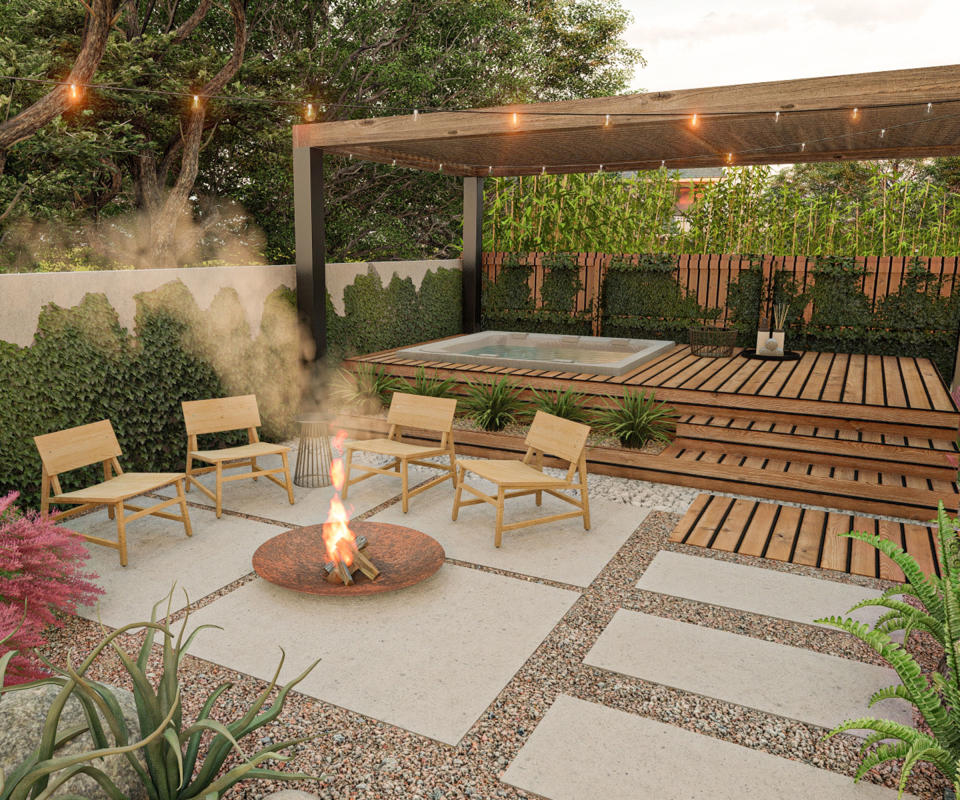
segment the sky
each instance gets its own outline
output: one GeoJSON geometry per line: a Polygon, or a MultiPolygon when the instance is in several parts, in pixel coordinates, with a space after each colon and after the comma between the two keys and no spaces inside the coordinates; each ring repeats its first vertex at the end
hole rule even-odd
{"type": "Polygon", "coordinates": [[[641,49],[648,66],[637,69],[631,89],[658,91],[960,63],[957,34],[960,25],[960,0],[755,0],[620,0],[635,19],[625,34],[629,44],[641,49]]]}

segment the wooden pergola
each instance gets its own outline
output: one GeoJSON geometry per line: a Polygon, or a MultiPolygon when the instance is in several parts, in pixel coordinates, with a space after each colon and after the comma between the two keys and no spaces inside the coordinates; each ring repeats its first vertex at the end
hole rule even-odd
{"type": "Polygon", "coordinates": [[[484,177],[702,167],[960,155],[960,65],[946,66],[510,106],[298,125],[293,130],[298,302],[301,315],[310,327],[320,355],[325,351],[325,247],[322,157],[325,152],[386,164],[464,177],[463,276],[464,331],[474,331],[479,324],[481,231],[484,177]]]}

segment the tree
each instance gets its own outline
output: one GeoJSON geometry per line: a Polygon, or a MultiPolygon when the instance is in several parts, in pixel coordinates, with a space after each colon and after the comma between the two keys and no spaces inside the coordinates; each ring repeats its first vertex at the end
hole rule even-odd
{"type": "MultiPolygon", "coordinates": [[[[256,248],[248,217],[237,210],[239,203],[265,229],[268,259],[293,260],[291,125],[302,120],[303,105],[262,102],[272,98],[313,99],[326,120],[391,114],[397,109],[470,107],[515,101],[609,94],[623,89],[640,55],[621,42],[627,16],[614,0],[385,0],[307,2],[303,0],[231,0],[227,9],[208,0],[126,0],[95,77],[99,83],[175,93],[150,95],[100,89],[10,152],[9,176],[0,176],[0,208],[14,196],[21,181],[33,181],[16,203],[19,217],[55,219],[65,227],[64,241],[103,242],[101,259],[151,264],[160,245],[167,261],[192,262],[212,257],[229,240],[256,248]],[[196,110],[183,92],[203,97],[196,110]],[[172,243],[186,240],[192,246],[177,250],[172,243]]],[[[347,259],[455,254],[459,220],[459,183],[447,177],[329,158],[328,167],[330,257],[347,259]]],[[[20,74],[47,76],[63,72],[63,53],[77,53],[77,15],[57,13],[62,0],[11,0],[0,21],[10,40],[0,41],[0,64],[20,74]]],[[[23,108],[40,90],[19,86],[12,105],[23,108]]],[[[19,237],[24,249],[38,240],[57,244],[47,228],[41,236],[19,237]]],[[[15,250],[10,223],[0,235],[0,244],[9,252],[15,250]]]]}

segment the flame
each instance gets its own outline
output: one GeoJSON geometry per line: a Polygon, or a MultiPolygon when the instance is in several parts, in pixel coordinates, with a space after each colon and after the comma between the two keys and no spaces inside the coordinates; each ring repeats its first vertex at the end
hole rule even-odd
{"type": "Polygon", "coordinates": [[[334,436],[332,444],[334,455],[331,461],[330,475],[334,491],[330,504],[327,521],[322,525],[322,535],[329,561],[341,561],[348,567],[353,563],[353,547],[355,537],[349,526],[349,515],[340,495],[347,477],[343,457],[345,441],[347,437],[346,431],[340,429],[334,436]]]}

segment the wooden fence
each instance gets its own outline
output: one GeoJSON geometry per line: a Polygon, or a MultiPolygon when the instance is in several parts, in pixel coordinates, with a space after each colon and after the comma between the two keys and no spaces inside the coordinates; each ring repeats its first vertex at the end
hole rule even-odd
{"type": "MultiPolygon", "coordinates": [[[[776,269],[792,275],[801,291],[812,285],[815,258],[800,256],[775,256],[749,257],[737,255],[678,255],[675,278],[688,292],[695,294],[701,307],[721,309],[720,322],[727,321],[727,291],[731,282],[735,282],[740,272],[748,268],[752,260],[761,259],[765,279],[776,269]]],[[[861,281],[861,289],[871,302],[872,310],[876,310],[878,301],[899,290],[903,283],[905,266],[910,259],[904,257],[858,257],[856,261],[864,266],[865,273],[861,281]]],[[[598,306],[601,286],[609,263],[614,256],[610,254],[583,252],[575,255],[580,265],[580,279],[583,287],[576,298],[576,311],[584,311],[598,306]]],[[[960,271],[960,257],[925,257],[918,260],[932,273],[943,278],[942,294],[951,295],[960,271]]],[[[529,253],[524,261],[535,265],[530,281],[533,297],[538,307],[540,303],[539,291],[544,279],[543,253],[529,253]]],[[[488,278],[495,280],[505,259],[514,257],[510,254],[486,251],[483,255],[483,271],[488,278]]]]}

